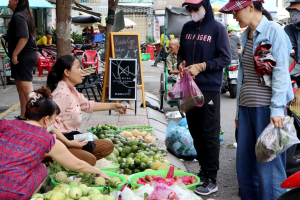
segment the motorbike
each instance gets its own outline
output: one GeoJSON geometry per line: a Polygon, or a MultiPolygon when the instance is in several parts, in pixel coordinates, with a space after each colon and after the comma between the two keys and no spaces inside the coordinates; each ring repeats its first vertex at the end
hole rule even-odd
{"type": "Polygon", "coordinates": [[[237,92],[237,87],[238,69],[239,61],[237,60],[232,60],[230,65],[224,68],[223,73],[223,81],[221,89],[222,94],[223,93],[227,93],[225,92],[229,91],[231,99],[232,98],[236,98],[237,92]]]}
{"type": "Polygon", "coordinates": [[[299,200],[300,196],[300,172],[298,172],[288,177],[283,183],[282,181],[281,187],[284,188],[290,189],[290,190],[279,197],[278,196],[277,200],[299,200]]]}
{"type": "Polygon", "coordinates": [[[147,47],[147,41],[141,41],[140,45],[141,49],[141,53],[146,53],[147,47]]]}

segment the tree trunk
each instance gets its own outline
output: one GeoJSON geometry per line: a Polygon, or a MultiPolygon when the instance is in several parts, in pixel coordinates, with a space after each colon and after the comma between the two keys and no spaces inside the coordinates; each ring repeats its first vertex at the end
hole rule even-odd
{"type": "Polygon", "coordinates": [[[56,21],[56,25],[57,29],[56,28],[57,48],[57,58],[61,57],[63,55],[70,55],[71,53],[71,44],[70,40],[71,36],[70,34],[71,30],[71,6],[72,0],[56,0],[56,6],[57,4],[56,11],[56,17],[57,17],[56,21]]]}
{"type": "MultiPolygon", "coordinates": [[[[109,34],[112,31],[113,23],[112,24],[107,21],[106,26],[106,31],[105,35],[106,33],[105,46],[105,58],[104,58],[106,61],[106,55],[108,52],[108,42],[110,41],[109,34]]],[[[118,1],[120,0],[108,0],[108,11],[112,10],[113,11],[115,12],[118,5],[118,1]]]]}

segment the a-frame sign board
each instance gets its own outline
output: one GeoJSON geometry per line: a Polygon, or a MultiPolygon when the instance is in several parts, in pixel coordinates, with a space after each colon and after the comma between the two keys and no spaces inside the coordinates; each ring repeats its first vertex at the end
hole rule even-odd
{"type": "Polygon", "coordinates": [[[109,34],[108,41],[108,47],[106,55],[106,62],[104,80],[102,98],[102,102],[105,102],[108,96],[109,80],[109,69],[110,63],[109,58],[128,59],[137,59],[137,88],[142,88],[143,107],[146,108],[145,97],[145,93],[143,75],[143,71],[141,58],[140,41],[139,34],[137,33],[126,33],[112,32],[109,34]]]}

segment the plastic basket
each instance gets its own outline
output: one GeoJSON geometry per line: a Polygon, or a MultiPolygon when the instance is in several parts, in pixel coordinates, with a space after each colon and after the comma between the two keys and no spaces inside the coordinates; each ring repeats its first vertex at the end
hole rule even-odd
{"type": "Polygon", "coordinates": [[[145,53],[142,53],[141,56],[142,61],[146,61],[146,57],[145,53]]]}
{"type": "MultiPolygon", "coordinates": [[[[136,188],[144,186],[136,183],[137,182],[139,178],[145,178],[146,175],[155,175],[160,177],[164,177],[165,178],[167,176],[168,170],[158,170],[156,171],[149,171],[137,173],[132,175],[128,177],[128,181],[131,185],[132,186],[136,188]]],[[[186,187],[190,190],[194,191],[196,188],[196,187],[200,182],[200,178],[197,176],[193,174],[185,172],[178,171],[174,171],[174,176],[184,176],[186,175],[191,176],[195,176],[195,177],[197,180],[197,182],[193,184],[189,185],[186,185],[186,187]]]]}
{"type": "Polygon", "coordinates": [[[117,166],[115,167],[97,167],[103,171],[107,171],[117,173],[120,167],[120,164],[116,163],[112,163],[117,166]]]}
{"type": "MultiPolygon", "coordinates": [[[[108,133],[116,135],[120,133],[122,131],[121,127],[119,131],[105,131],[108,133]]],[[[92,131],[91,128],[91,127],[87,129],[87,131],[92,133],[96,134],[96,131],[92,131]]]]}
{"type": "MultiPolygon", "coordinates": [[[[115,177],[116,177],[120,178],[121,182],[121,184],[119,184],[119,185],[116,189],[110,188],[111,192],[114,191],[120,191],[122,187],[126,182],[126,178],[123,176],[119,174],[113,172],[107,171],[103,172],[105,173],[112,178],[115,177]]],[[[103,191],[104,187],[89,187],[89,189],[96,189],[100,190],[101,194],[103,191]]],[[[54,179],[51,179],[51,182],[56,186],[61,184],[56,182],[55,183],[54,179]]],[[[76,186],[70,186],[70,188],[74,187],[78,187],[76,186]]]]}
{"type": "Polygon", "coordinates": [[[150,126],[149,126],[134,125],[130,126],[124,126],[121,128],[123,132],[124,131],[133,131],[134,129],[138,129],[136,130],[141,131],[152,132],[154,128],[150,126]]]}
{"type": "Polygon", "coordinates": [[[146,54],[145,58],[147,61],[150,60],[150,53],[146,53],[145,56],[146,54]]]}

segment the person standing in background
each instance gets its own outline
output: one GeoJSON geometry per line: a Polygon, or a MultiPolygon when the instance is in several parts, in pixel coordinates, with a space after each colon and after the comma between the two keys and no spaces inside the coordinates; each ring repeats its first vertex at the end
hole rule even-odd
{"type": "Polygon", "coordinates": [[[236,32],[235,31],[236,27],[232,26],[233,25],[228,25],[227,27],[229,38],[231,49],[231,54],[232,60],[238,60],[239,58],[239,54],[240,56],[239,50],[241,46],[241,42],[238,36],[235,35],[236,32]]]}
{"type": "Polygon", "coordinates": [[[164,42],[165,43],[165,47],[168,48],[169,48],[169,44],[171,40],[175,38],[175,36],[173,35],[168,35],[162,34],[161,36],[160,43],[162,48],[161,49],[159,53],[158,53],[154,64],[150,66],[157,67],[158,61],[159,63],[161,58],[161,54],[164,50],[166,51],[163,47],[164,42]]]}
{"type": "Polygon", "coordinates": [[[36,63],[38,58],[37,47],[35,37],[36,36],[34,22],[31,13],[29,9],[29,4],[28,0],[9,0],[8,7],[13,11],[13,15],[9,25],[7,33],[8,45],[9,56],[11,63],[12,78],[14,78],[19,96],[21,111],[20,115],[15,118],[22,120],[26,120],[25,117],[26,103],[30,100],[29,95],[33,90],[32,79],[33,81],[33,68],[36,63]]]}

